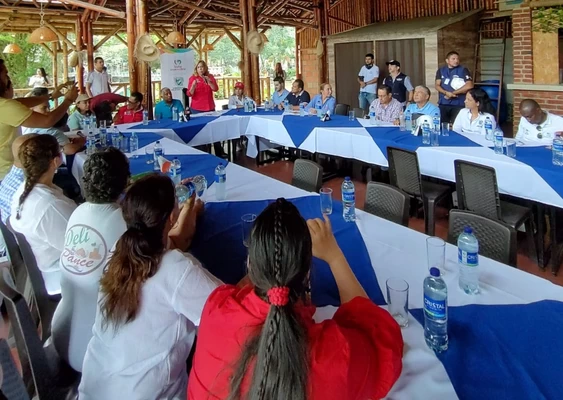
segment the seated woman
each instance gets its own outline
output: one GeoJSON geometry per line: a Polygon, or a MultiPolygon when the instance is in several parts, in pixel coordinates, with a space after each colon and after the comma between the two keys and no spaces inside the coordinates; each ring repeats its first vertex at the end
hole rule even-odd
{"type": "Polygon", "coordinates": [[[248,252],[248,271],[249,285],[236,287],[225,284],[213,292],[204,307],[188,390],[188,399],[290,399],[294,400],[349,399],[377,399],[385,397],[401,373],[402,366],[403,344],[400,328],[388,312],[371,302],[349,266],[332,233],[329,219],[304,221],[294,205],[283,199],[279,199],[264,210],[256,220],[251,234],[248,252]],[[317,324],[313,319],[315,308],[306,297],[313,255],[327,262],[335,278],[340,294],[341,305],[332,319],[317,324]]]}
{"type": "Polygon", "coordinates": [[[86,117],[90,117],[91,113],[90,108],[90,97],[86,94],[82,94],[77,97],[76,103],[75,110],[70,116],[67,123],[70,130],[81,130],[85,129],[84,120],[86,117]]]}
{"type": "Polygon", "coordinates": [[[336,99],[332,95],[332,89],[331,84],[325,83],[321,85],[321,89],[320,93],[313,97],[313,99],[309,102],[305,108],[305,111],[311,114],[317,114],[318,110],[323,110],[326,114],[327,112],[331,115],[334,115],[336,104],[336,99]]]}
{"type": "MultiPolygon", "coordinates": [[[[123,214],[127,228],[117,243],[100,282],[100,292],[95,321],[83,365],[83,372],[79,390],[81,400],[98,399],[185,399],[187,385],[186,361],[192,347],[204,304],[209,295],[220,283],[204,269],[194,257],[176,250],[167,250],[168,236],[176,222],[179,213],[174,186],[170,178],[155,174],[140,179],[128,189],[122,204],[123,214]]],[[[195,230],[195,218],[191,218],[191,223],[181,231],[194,235],[195,230]]],[[[194,208],[188,204],[181,212],[188,208],[190,215],[195,216],[194,208]]]]}
{"type": "Polygon", "coordinates": [[[62,300],[58,305],[52,321],[52,337],[57,352],[74,370],[81,371],[87,346],[92,336],[92,329],[96,314],[96,306],[99,290],[99,282],[107,262],[111,250],[119,238],[127,229],[118,200],[129,182],[129,162],[125,155],[114,147],[104,151],[95,153],[88,158],[84,165],[83,188],[86,201],[77,208],[70,217],[66,230],[64,247],[60,257],[61,275],[61,288],[62,300]]]}
{"type": "Polygon", "coordinates": [[[467,92],[465,103],[465,108],[458,113],[453,125],[453,131],[460,133],[469,133],[473,134],[486,135],[485,122],[487,117],[491,120],[493,132],[496,128],[496,120],[494,116],[495,110],[491,103],[489,96],[485,91],[479,88],[474,88],[467,92]]]}
{"type": "Polygon", "coordinates": [[[25,181],[14,194],[11,209],[11,215],[9,221],[14,230],[23,234],[26,238],[33,252],[39,269],[41,270],[47,292],[52,295],[60,293],[60,272],[59,259],[63,250],[67,223],[76,206],[74,202],[64,196],[62,190],[53,183],[55,173],[62,162],[59,145],[56,139],[50,135],[42,134],[29,139],[22,144],[19,150],[19,158],[24,171],[25,181]]]}
{"type": "Polygon", "coordinates": [[[236,109],[243,108],[244,106],[245,101],[247,98],[244,94],[244,84],[241,82],[236,82],[234,88],[235,90],[233,95],[229,97],[229,101],[228,106],[229,109],[236,109]]]}

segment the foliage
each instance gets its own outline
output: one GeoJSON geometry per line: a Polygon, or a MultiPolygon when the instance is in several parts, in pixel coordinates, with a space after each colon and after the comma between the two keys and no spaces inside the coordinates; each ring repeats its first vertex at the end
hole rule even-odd
{"type": "Polygon", "coordinates": [[[10,77],[15,88],[24,88],[28,87],[28,81],[31,76],[35,75],[37,68],[41,67],[45,68],[51,83],[52,81],[51,75],[52,67],[52,60],[50,55],[42,46],[31,44],[27,42],[28,34],[10,34],[4,33],[0,35],[0,49],[4,49],[5,46],[11,43],[16,43],[22,49],[22,53],[18,54],[1,54],[9,71],[10,77]]]}
{"type": "Polygon", "coordinates": [[[533,31],[545,33],[550,33],[557,32],[559,28],[563,27],[563,6],[556,6],[547,8],[543,7],[538,9],[533,13],[532,17],[533,31]]]}

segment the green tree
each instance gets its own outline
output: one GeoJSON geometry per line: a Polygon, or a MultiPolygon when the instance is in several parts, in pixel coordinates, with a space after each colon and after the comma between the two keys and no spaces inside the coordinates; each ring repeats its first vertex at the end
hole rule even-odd
{"type": "Polygon", "coordinates": [[[13,84],[15,88],[24,88],[28,87],[28,81],[31,76],[35,74],[37,68],[43,67],[49,76],[51,83],[52,60],[50,55],[42,46],[31,44],[27,42],[28,34],[12,34],[4,33],[0,35],[0,49],[4,49],[5,46],[11,43],[15,43],[22,49],[22,53],[18,54],[3,54],[2,56],[8,69],[13,84]]]}

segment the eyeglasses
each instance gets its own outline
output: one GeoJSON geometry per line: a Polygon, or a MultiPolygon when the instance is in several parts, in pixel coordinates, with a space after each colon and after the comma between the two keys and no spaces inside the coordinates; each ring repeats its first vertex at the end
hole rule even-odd
{"type": "Polygon", "coordinates": [[[538,139],[542,139],[543,137],[542,131],[542,127],[539,125],[537,125],[536,128],[537,132],[538,130],[537,137],[538,139]]]}

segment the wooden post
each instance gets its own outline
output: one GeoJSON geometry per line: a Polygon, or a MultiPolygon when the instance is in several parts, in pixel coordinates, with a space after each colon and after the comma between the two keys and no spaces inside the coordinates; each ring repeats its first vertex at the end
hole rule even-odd
{"type": "Polygon", "coordinates": [[[208,64],[208,49],[207,47],[209,43],[208,37],[208,33],[205,33],[205,39],[203,48],[204,58],[205,63],[208,64]]]}
{"type": "Polygon", "coordinates": [[[246,95],[254,99],[251,77],[251,58],[247,48],[246,39],[247,33],[249,29],[248,8],[248,0],[240,0],[240,13],[242,21],[241,38],[241,44],[243,56],[243,65],[244,63],[242,74],[243,78],[243,82],[245,86],[246,95]]]}
{"type": "MultiPolygon", "coordinates": [[[[77,16],[76,21],[76,51],[78,52],[82,51],[83,47],[83,31],[80,16],[77,16]]],[[[78,88],[81,93],[84,93],[84,70],[83,66],[80,62],[75,69],[75,79],[78,84],[78,88]]]]}
{"type": "MultiPolygon", "coordinates": [[[[52,45],[52,60],[53,64],[52,73],[53,86],[56,87],[58,86],[58,55],[57,57],[58,49],[58,42],[53,42],[52,45]]],[[[58,104],[58,99],[55,99],[55,106],[59,105],[58,104]]]]}
{"type": "Polygon", "coordinates": [[[295,56],[296,64],[296,79],[302,79],[300,59],[300,44],[299,46],[300,40],[300,33],[297,33],[297,30],[295,34],[296,38],[295,42],[296,44],[296,52],[295,56]]]}
{"type": "Polygon", "coordinates": [[[85,30],[87,39],[87,49],[88,67],[88,71],[91,72],[94,70],[94,46],[93,39],[92,22],[89,18],[85,24],[86,28],[85,30]]]}
{"type": "Polygon", "coordinates": [[[65,40],[62,44],[63,60],[63,80],[64,82],[68,82],[69,78],[68,69],[68,46],[65,40]]]}
{"type": "MultiPolygon", "coordinates": [[[[137,91],[143,94],[145,106],[149,114],[149,118],[153,119],[153,106],[151,77],[151,73],[149,64],[144,62],[138,62],[137,65],[138,70],[137,83],[137,91]]],[[[136,0],[136,4],[137,38],[149,32],[148,14],[148,9],[146,0],[136,0]]]]}
{"type": "MultiPolygon", "coordinates": [[[[255,54],[250,54],[251,64],[251,77],[253,97],[257,104],[261,104],[262,94],[260,88],[260,73],[259,56],[255,54]]],[[[256,4],[255,0],[251,0],[248,9],[248,24],[249,30],[258,30],[258,25],[256,8],[256,4]]]]}
{"type": "Polygon", "coordinates": [[[126,0],[126,15],[127,43],[128,50],[129,70],[129,86],[131,91],[137,91],[137,77],[136,64],[134,61],[134,49],[136,41],[136,34],[135,27],[136,29],[135,8],[135,0],[126,0]]]}

